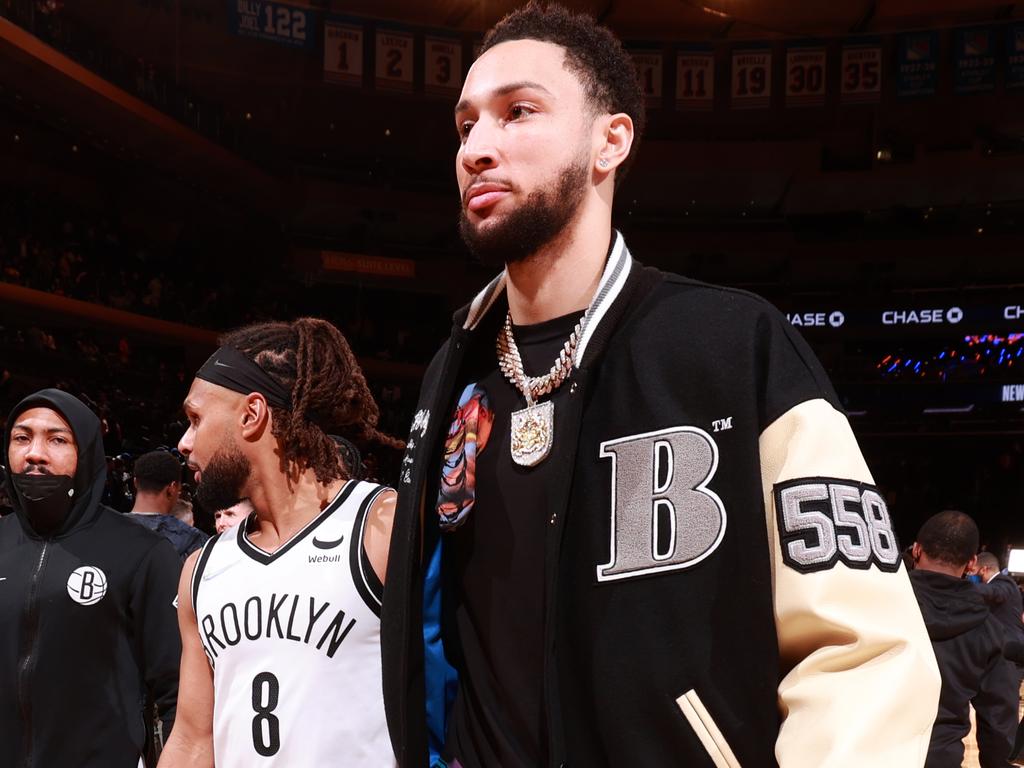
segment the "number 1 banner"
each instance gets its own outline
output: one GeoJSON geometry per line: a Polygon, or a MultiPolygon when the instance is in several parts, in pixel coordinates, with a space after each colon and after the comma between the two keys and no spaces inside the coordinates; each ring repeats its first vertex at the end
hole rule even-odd
{"type": "Polygon", "coordinates": [[[677,55],[676,104],[680,111],[712,111],[714,106],[714,85],[715,71],[713,50],[709,48],[689,48],[679,50],[677,55]]]}
{"type": "Polygon", "coordinates": [[[635,50],[630,52],[636,68],[639,82],[648,108],[657,108],[661,106],[663,87],[663,71],[662,54],[654,50],[635,50]]]}
{"type": "Polygon", "coordinates": [[[786,107],[795,107],[820,106],[825,104],[826,88],[827,60],[825,47],[794,46],[787,49],[786,64],[786,107]]]}
{"type": "Polygon", "coordinates": [[[363,46],[364,34],[362,26],[327,20],[324,24],[324,57],[323,64],[325,81],[361,87],[363,83],[363,46]]]}
{"type": "Polygon", "coordinates": [[[882,48],[878,40],[862,40],[855,43],[844,44],[842,52],[840,76],[841,88],[841,102],[846,103],[871,103],[880,101],[882,77],[882,48]]]}
{"type": "Polygon", "coordinates": [[[765,108],[770,106],[771,93],[772,54],[769,49],[739,49],[733,51],[732,61],[731,101],[733,109],[742,109],[765,108]]]}
{"type": "Polygon", "coordinates": [[[385,29],[378,29],[376,39],[376,52],[375,81],[378,88],[396,90],[411,91],[413,87],[413,70],[414,36],[404,31],[385,29]]]}
{"type": "Polygon", "coordinates": [[[462,45],[459,39],[426,36],[424,48],[425,63],[424,70],[424,86],[427,93],[448,96],[461,90],[462,80],[462,45]]]}

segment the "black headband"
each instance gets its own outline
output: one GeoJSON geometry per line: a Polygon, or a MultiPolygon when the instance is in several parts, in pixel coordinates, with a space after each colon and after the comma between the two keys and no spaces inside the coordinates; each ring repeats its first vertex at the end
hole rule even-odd
{"type": "Polygon", "coordinates": [[[223,345],[212,355],[197,372],[196,377],[245,395],[256,393],[263,395],[271,406],[291,410],[291,394],[256,363],[234,348],[223,345]]]}

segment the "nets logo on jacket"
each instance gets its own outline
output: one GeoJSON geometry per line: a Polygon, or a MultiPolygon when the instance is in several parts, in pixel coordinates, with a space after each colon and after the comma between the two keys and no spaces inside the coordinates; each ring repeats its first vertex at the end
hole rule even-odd
{"type": "Polygon", "coordinates": [[[707,486],[718,468],[719,452],[714,439],[701,428],[684,426],[618,438],[600,443],[600,457],[612,459],[610,561],[597,567],[597,579],[602,582],[630,578],[689,567],[709,557],[723,540],[726,528],[726,510],[720,497],[707,486]]]}
{"type": "Polygon", "coordinates": [[[67,584],[68,593],[72,600],[82,605],[88,606],[99,602],[105,595],[107,591],[107,578],[104,572],[97,567],[89,566],[82,566],[72,571],[67,584]]]}

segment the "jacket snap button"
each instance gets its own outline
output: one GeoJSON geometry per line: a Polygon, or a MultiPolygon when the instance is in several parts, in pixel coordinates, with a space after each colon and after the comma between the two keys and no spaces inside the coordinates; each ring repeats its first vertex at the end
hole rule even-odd
{"type": "MultiPolygon", "coordinates": [[[[570,394],[574,394],[577,390],[577,382],[576,384],[575,382],[571,384],[570,389],[570,394]]],[[[564,768],[564,764],[563,763],[563,768],[564,768]]]]}

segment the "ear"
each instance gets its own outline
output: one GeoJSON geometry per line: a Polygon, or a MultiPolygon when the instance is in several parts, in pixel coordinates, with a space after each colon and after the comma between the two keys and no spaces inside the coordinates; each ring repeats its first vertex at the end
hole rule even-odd
{"type": "Polygon", "coordinates": [[[595,150],[593,160],[593,169],[600,179],[609,175],[617,168],[624,163],[628,156],[634,139],[634,129],[632,120],[625,112],[604,116],[595,121],[595,150]]]}
{"type": "Polygon", "coordinates": [[[912,558],[915,564],[920,560],[922,553],[922,549],[920,543],[914,542],[911,550],[912,558]]]}
{"type": "Polygon", "coordinates": [[[271,420],[270,408],[264,396],[258,393],[250,393],[245,399],[240,418],[240,426],[243,439],[248,441],[258,439],[271,420]]]}
{"type": "Polygon", "coordinates": [[[971,574],[975,572],[977,567],[977,555],[974,555],[968,562],[965,569],[965,573],[971,574]]]}

